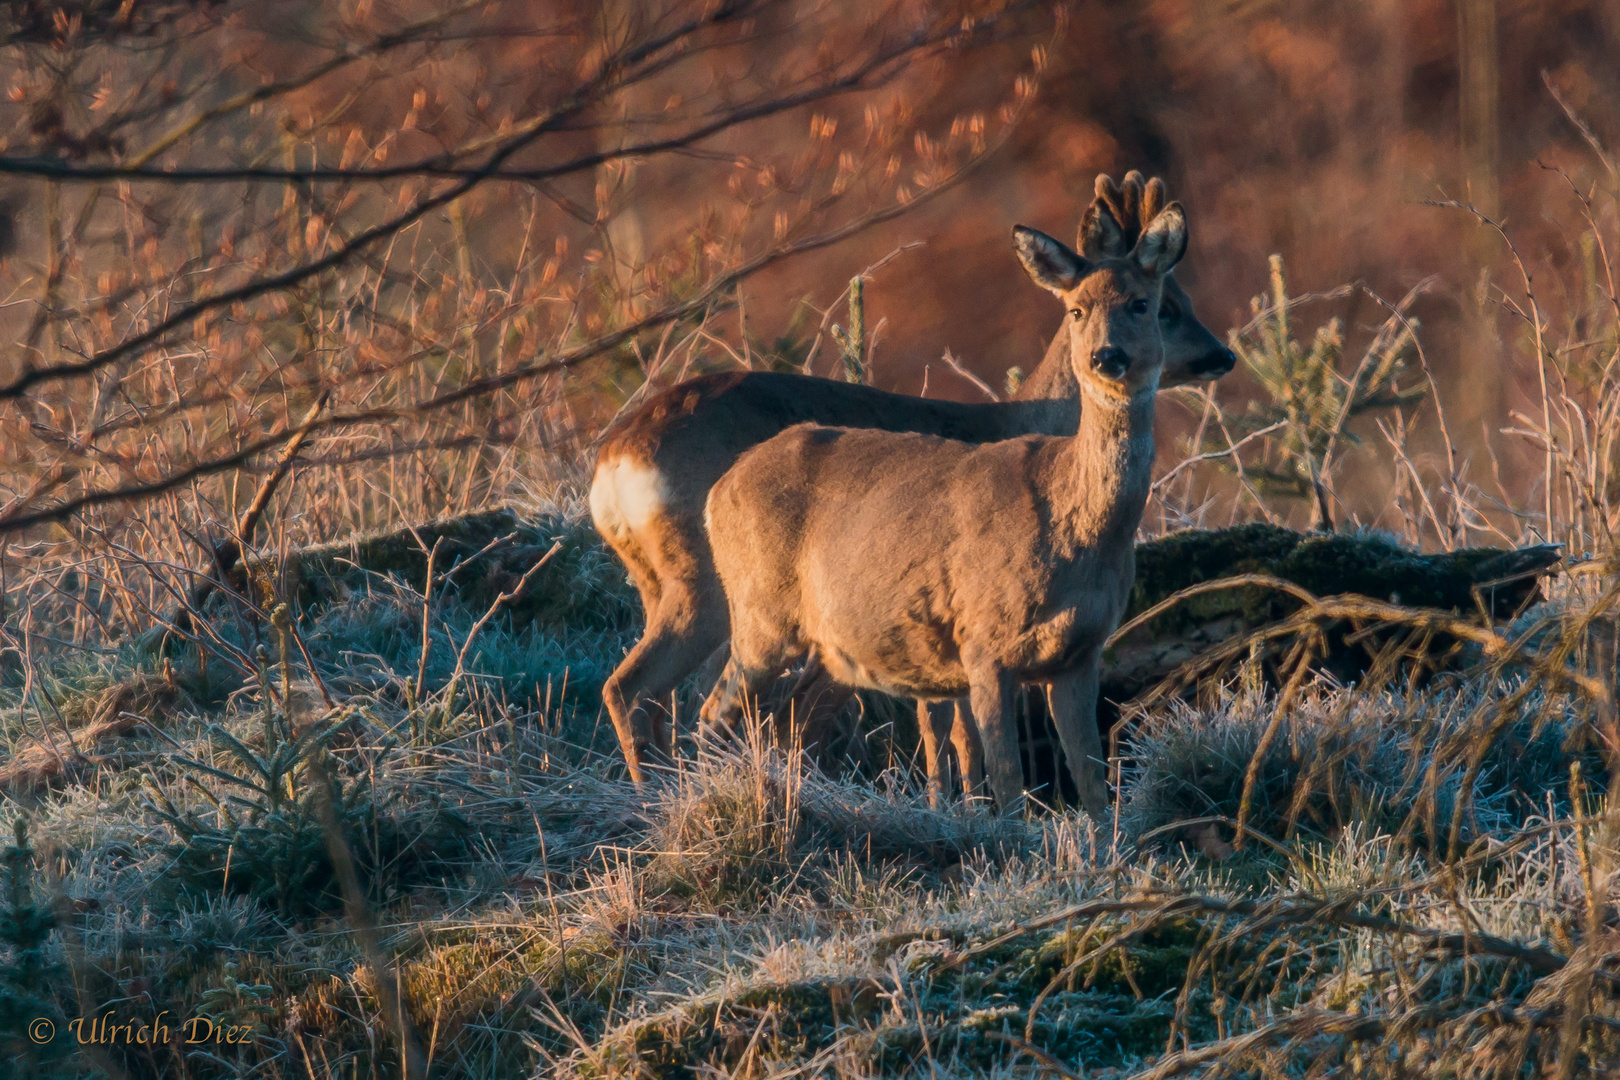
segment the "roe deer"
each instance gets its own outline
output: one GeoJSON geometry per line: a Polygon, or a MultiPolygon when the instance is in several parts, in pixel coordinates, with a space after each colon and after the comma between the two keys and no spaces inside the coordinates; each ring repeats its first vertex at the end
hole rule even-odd
{"type": "MultiPolygon", "coordinates": [[[[1107,803],[1095,714],[1101,648],[1123,613],[1134,576],[1134,539],[1152,482],[1154,404],[1165,358],[1157,318],[1164,280],[1187,248],[1186,216],[1177,202],[1152,218],[1127,256],[1089,261],[1048,235],[1020,226],[1014,232],[1018,253],[1031,277],[1065,303],[1072,370],[1085,400],[1074,436],[1033,435],[985,445],[920,434],[801,425],[749,450],[711,490],[705,511],[711,549],[729,604],[732,638],[728,670],[702,707],[705,724],[728,725],[785,664],[810,656],[841,683],[924,699],[969,698],[994,794],[1004,813],[1013,809],[1023,790],[1012,704],[1019,682],[1049,682],[1055,724],[1085,810],[1098,817],[1107,803]]],[[[1111,212],[1093,205],[1087,216],[1090,228],[1118,231],[1111,212]]]]}
{"type": "MultiPolygon", "coordinates": [[[[658,394],[612,427],[599,452],[589,499],[595,528],[623,561],[642,598],[646,621],[643,635],[605,683],[603,696],[634,781],[643,781],[642,755],[649,750],[667,759],[672,749],[668,717],[662,706],[682,681],[722,647],[729,636],[727,608],[703,528],[703,507],[710,488],[745,450],[802,421],[930,433],[970,442],[988,442],[1031,433],[1068,434],[1076,430],[1080,393],[1068,361],[1069,333],[1063,329],[1052,339],[1044,358],[1011,402],[968,404],[918,398],[832,380],[775,373],[726,373],[692,378],[658,394]]],[[[1190,299],[1172,279],[1167,279],[1160,323],[1165,342],[1165,385],[1217,378],[1233,368],[1236,357],[1194,316],[1190,299]]],[[[1091,259],[1124,254],[1135,241],[1145,211],[1150,219],[1165,203],[1163,184],[1132,172],[1121,188],[1099,175],[1094,206],[1107,206],[1120,230],[1088,232],[1083,224],[1078,245],[1091,259]]]]}
{"type": "MultiPolygon", "coordinates": [[[[948,740],[956,754],[958,779],[965,798],[972,798],[984,785],[982,749],[963,700],[935,702],[917,701],[917,723],[923,746],[930,805],[938,806],[945,795],[945,744],[948,740]]],[[[1133,170],[1117,185],[1104,173],[1095,178],[1095,200],[1110,209],[1121,230],[1081,238],[1082,252],[1089,258],[1126,255],[1137,243],[1143,223],[1153,219],[1166,202],[1163,183],[1156,178],[1144,184],[1141,174],[1133,170]],[[1093,250],[1109,243],[1109,250],[1093,250]]],[[[1173,278],[1166,278],[1160,311],[1160,331],[1164,339],[1165,365],[1160,381],[1161,388],[1185,384],[1190,381],[1182,375],[1174,329],[1181,315],[1183,293],[1173,278]]],[[[1232,369],[1230,364],[1222,368],[1198,371],[1201,378],[1216,379],[1232,369]]],[[[1045,700],[1048,717],[1053,715],[1050,695],[1045,700]]]]}

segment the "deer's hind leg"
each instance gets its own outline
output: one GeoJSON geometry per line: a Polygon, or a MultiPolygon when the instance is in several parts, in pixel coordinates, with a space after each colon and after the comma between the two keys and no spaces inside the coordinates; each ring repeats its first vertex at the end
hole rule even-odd
{"type": "Polygon", "coordinates": [[[758,709],[761,694],[769,689],[779,674],[781,665],[748,664],[740,661],[734,652],[717,682],[700,709],[699,726],[704,733],[724,737],[735,736],[746,712],[758,709]]]}
{"type": "Polygon", "coordinates": [[[724,645],[729,632],[729,614],[720,580],[714,571],[700,523],[672,522],[654,551],[638,549],[636,559],[624,558],[643,599],[646,623],[642,636],[604,684],[603,697],[632,776],[637,784],[645,780],[644,759],[666,762],[673,759],[672,696],[682,681],[724,645]]]}
{"type": "Polygon", "coordinates": [[[923,741],[930,803],[937,806],[948,786],[947,745],[955,751],[957,779],[964,801],[969,802],[982,795],[984,780],[983,754],[979,736],[964,698],[944,701],[918,702],[918,724],[923,741]]]}
{"type": "Polygon", "coordinates": [[[771,695],[769,711],[774,712],[778,744],[785,748],[798,746],[815,758],[821,758],[836,731],[835,721],[840,711],[854,696],[855,690],[836,681],[825,669],[818,650],[812,649],[803,670],[790,686],[780,682],[771,695]]]}
{"type": "MultiPolygon", "coordinates": [[[[735,732],[746,710],[758,707],[760,696],[772,686],[787,664],[806,655],[804,651],[792,649],[783,637],[759,632],[759,626],[739,626],[732,639],[730,657],[719,679],[702,706],[700,713],[700,725],[704,731],[723,734],[735,732]]],[[[819,658],[809,649],[808,660],[811,669],[819,668],[819,658]]]]}
{"type": "Polygon", "coordinates": [[[955,703],[917,700],[917,722],[924,749],[929,803],[931,807],[938,808],[943,804],[946,787],[946,770],[944,745],[950,726],[950,711],[955,703]]]}

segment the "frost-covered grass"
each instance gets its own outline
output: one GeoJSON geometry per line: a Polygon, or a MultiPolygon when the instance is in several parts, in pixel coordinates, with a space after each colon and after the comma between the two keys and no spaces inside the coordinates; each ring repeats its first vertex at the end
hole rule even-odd
{"type": "MultiPolygon", "coordinates": [[[[12,756],[46,762],[32,782],[14,782],[0,818],[25,817],[35,855],[24,877],[57,917],[27,985],[17,923],[0,932],[9,954],[0,974],[0,1054],[40,1075],[341,1077],[414,1074],[450,1078],[569,1076],[833,1076],[1240,1075],[1522,1076],[1570,1065],[1572,1076],[1620,1067],[1610,968],[1615,827],[1601,796],[1606,771],[1590,705],[1566,685],[1525,686],[1537,664],[1500,665],[1406,689],[1307,684],[1275,729],[1252,782],[1243,844],[1234,830],[1251,761],[1278,711],[1277,693],[1253,687],[1155,711],[1128,734],[1118,812],[1102,822],[1064,811],[1007,819],[961,804],[932,808],[904,754],[831,777],[748,736],[733,746],[686,744],[679,767],[646,791],[627,783],[594,695],[634,626],[513,624],[497,614],[473,645],[454,695],[449,685],[476,611],[446,589],[429,609],[427,665],[421,665],[422,596],[407,579],[380,574],[296,622],[311,659],[282,672],[270,628],[263,682],[181,648],[44,654],[0,690],[0,731],[12,756]],[[123,1021],[201,1015],[252,1033],[245,1043],[160,1048],[27,1043],[29,1009],[58,1020],[111,1010],[123,1021]]],[[[573,580],[575,609],[623,601],[599,566],[573,580]]],[[[257,642],[223,613],[219,631],[251,658],[257,642]]]]}

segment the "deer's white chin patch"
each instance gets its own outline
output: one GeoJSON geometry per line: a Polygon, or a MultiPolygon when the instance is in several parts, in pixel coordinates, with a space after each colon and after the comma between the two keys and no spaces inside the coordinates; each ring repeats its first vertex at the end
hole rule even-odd
{"type": "Polygon", "coordinates": [[[641,530],[666,510],[669,496],[668,486],[662,473],[652,466],[627,458],[597,464],[589,500],[592,518],[603,532],[620,535],[641,530]]]}

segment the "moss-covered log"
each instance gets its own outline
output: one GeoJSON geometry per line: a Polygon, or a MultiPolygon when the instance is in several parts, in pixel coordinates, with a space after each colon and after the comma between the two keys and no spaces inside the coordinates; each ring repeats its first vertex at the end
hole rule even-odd
{"type": "Polygon", "coordinates": [[[397,531],[356,536],[351,539],[292,551],[284,560],[257,558],[233,574],[232,587],[251,590],[262,600],[267,592],[279,599],[291,599],[302,612],[313,612],[389,577],[419,592],[426,586],[429,553],[435,550],[433,571],[435,594],[447,593],[468,610],[484,611],[558,541],[563,547],[508,609],[515,626],[538,624],[548,631],[626,629],[639,622],[639,600],[612,552],[601,542],[588,522],[556,513],[524,517],[509,507],[464,516],[452,517],[397,531]]]}
{"type": "MultiPolygon", "coordinates": [[[[1224,529],[1179,531],[1138,546],[1136,579],[1127,618],[1131,618],[1195,585],[1247,574],[1264,574],[1296,584],[1319,597],[1351,594],[1411,607],[1438,609],[1471,618],[1507,619],[1539,597],[1539,581],[1560,559],[1557,546],[1541,545],[1522,549],[1468,548],[1446,553],[1417,553],[1377,534],[1305,534],[1261,522],[1224,529]]],[[[1122,702],[1161,679],[1204,650],[1282,618],[1302,607],[1299,599],[1277,589],[1249,586],[1198,593],[1128,634],[1107,655],[1103,696],[1122,702]]],[[[1365,666],[1368,650],[1359,647],[1328,658],[1339,674],[1352,675],[1365,666]]]]}

